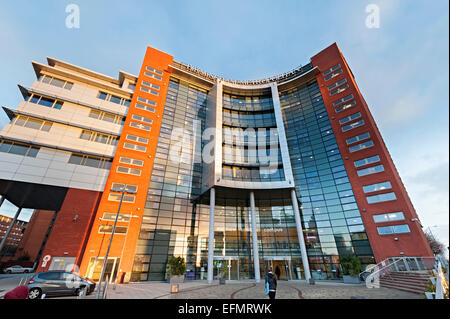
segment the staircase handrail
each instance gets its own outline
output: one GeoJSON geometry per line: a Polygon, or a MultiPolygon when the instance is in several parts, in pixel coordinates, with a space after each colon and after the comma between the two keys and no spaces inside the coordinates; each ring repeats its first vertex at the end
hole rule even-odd
{"type": "MultiPolygon", "coordinates": [[[[411,257],[407,256],[409,257],[391,257],[387,258],[380,262],[375,265],[368,267],[363,271],[359,274],[359,278],[363,273],[367,273],[368,272],[372,274],[373,270],[379,269],[377,270],[379,270],[383,269],[388,266],[392,265],[398,262],[399,261],[405,261],[406,263],[406,258],[413,258],[415,257],[411,257]],[[390,262],[389,259],[391,259],[393,258],[397,259],[393,262],[390,262]],[[380,264],[384,264],[382,267],[379,267],[380,264]]],[[[414,258],[429,259],[434,259],[436,262],[436,257],[432,256],[434,257],[429,256],[431,257],[416,257],[414,258]]]]}

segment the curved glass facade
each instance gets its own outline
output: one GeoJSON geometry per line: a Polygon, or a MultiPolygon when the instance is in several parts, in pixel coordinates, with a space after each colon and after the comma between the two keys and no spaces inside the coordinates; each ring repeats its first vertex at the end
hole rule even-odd
{"type": "Polygon", "coordinates": [[[280,100],[290,153],[292,168],[296,185],[296,192],[301,205],[301,214],[312,277],[316,279],[335,279],[340,277],[339,256],[354,255],[359,256],[363,264],[370,264],[374,262],[373,255],[343,162],[317,82],[315,81],[309,84],[280,93],[280,100]]]}

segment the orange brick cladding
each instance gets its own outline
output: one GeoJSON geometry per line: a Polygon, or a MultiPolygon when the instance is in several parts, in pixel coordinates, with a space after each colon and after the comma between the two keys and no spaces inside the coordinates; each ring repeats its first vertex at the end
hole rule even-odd
{"type": "Polygon", "coordinates": [[[129,280],[133,263],[135,250],[140,229],[142,216],[146,200],[148,187],[151,175],[157,144],[165,100],[167,93],[170,76],[169,66],[173,60],[172,56],[152,48],[148,47],[141,68],[135,90],[111,168],[92,229],[81,265],[80,273],[85,276],[91,256],[103,258],[106,254],[110,239],[110,234],[99,233],[99,226],[104,225],[113,225],[114,221],[100,220],[105,212],[116,213],[120,202],[108,201],[112,183],[118,183],[136,185],[138,189],[134,203],[122,203],[121,214],[128,214],[132,216],[129,222],[119,222],[117,226],[127,226],[127,234],[115,234],[108,258],[120,258],[118,279],[124,274],[125,281],[129,280]],[[149,139],[146,152],[140,152],[123,148],[127,134],[131,134],[149,139]],[[133,115],[139,115],[153,119],[150,132],[129,126],[133,115]],[[150,99],[156,102],[155,112],[150,114],[146,111],[136,108],[135,105],[138,97],[150,99]],[[139,90],[139,88],[143,80],[160,86],[159,95],[157,96],[139,90]],[[123,174],[116,171],[118,165],[142,170],[141,176],[123,174]],[[121,156],[141,160],[145,163],[140,167],[118,163],[121,156]],[[147,66],[163,72],[161,81],[144,75],[147,66]]]}

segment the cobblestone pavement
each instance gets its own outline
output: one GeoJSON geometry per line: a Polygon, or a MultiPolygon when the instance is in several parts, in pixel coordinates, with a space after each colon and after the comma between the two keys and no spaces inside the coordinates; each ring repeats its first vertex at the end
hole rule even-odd
{"type": "MultiPolygon", "coordinates": [[[[267,299],[264,293],[264,283],[243,282],[228,283],[220,286],[218,282],[210,285],[205,282],[192,282],[184,283],[179,285],[179,292],[175,294],[170,294],[170,285],[166,283],[150,282],[152,283],[138,283],[118,285],[114,291],[111,286],[108,290],[108,299],[216,299],[267,299]]],[[[309,285],[305,282],[299,281],[291,281],[287,282],[279,281],[276,298],[279,299],[350,299],[353,297],[362,297],[365,299],[424,299],[423,296],[386,288],[378,288],[368,289],[364,284],[356,285],[352,285],[340,283],[319,282],[314,285],[309,285]]]]}

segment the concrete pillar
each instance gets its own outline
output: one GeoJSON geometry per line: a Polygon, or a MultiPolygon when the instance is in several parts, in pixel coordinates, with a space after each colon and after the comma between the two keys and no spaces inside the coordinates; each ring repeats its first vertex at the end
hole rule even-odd
{"type": "Polygon", "coordinates": [[[11,231],[15,224],[22,209],[23,208],[19,207],[15,215],[6,232],[3,239],[2,240],[0,244],[0,256],[2,256],[1,252],[11,231]]]}
{"type": "Polygon", "coordinates": [[[300,217],[297,197],[295,191],[295,189],[291,189],[291,198],[294,211],[294,213],[299,242],[301,251],[302,261],[306,280],[308,281],[311,277],[309,266],[308,256],[307,255],[305,241],[303,235],[303,231],[300,217]]]}
{"type": "Polygon", "coordinates": [[[208,283],[212,283],[213,281],[213,271],[214,263],[213,265],[214,251],[214,228],[215,194],[215,190],[213,186],[210,190],[210,214],[209,226],[208,249],[208,260],[207,279],[208,283]]]}
{"type": "Polygon", "coordinates": [[[257,230],[256,224],[255,209],[255,204],[254,193],[252,190],[250,193],[250,200],[251,216],[252,238],[253,250],[254,268],[255,276],[255,280],[257,283],[260,282],[260,276],[259,255],[258,247],[257,230]]]}

